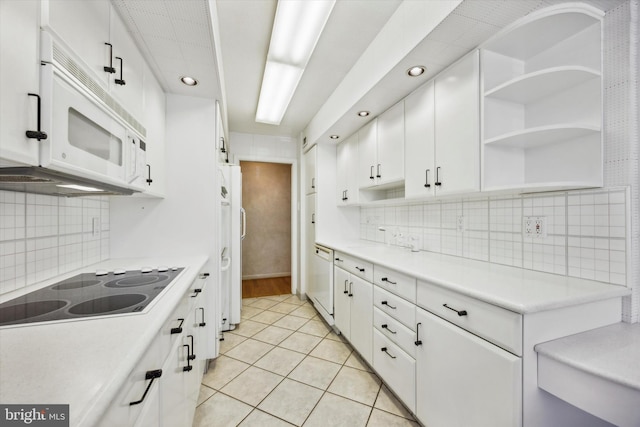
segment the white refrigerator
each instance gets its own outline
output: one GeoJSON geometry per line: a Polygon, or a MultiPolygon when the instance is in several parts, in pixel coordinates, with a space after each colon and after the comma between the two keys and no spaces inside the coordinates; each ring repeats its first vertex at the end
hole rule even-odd
{"type": "Polygon", "coordinates": [[[219,278],[221,298],[220,304],[221,312],[221,330],[226,331],[233,330],[240,323],[242,302],[242,241],[246,233],[246,219],[245,212],[242,206],[242,177],[240,166],[231,164],[221,164],[219,168],[220,182],[219,207],[220,211],[219,220],[220,252],[220,274],[219,278]]]}

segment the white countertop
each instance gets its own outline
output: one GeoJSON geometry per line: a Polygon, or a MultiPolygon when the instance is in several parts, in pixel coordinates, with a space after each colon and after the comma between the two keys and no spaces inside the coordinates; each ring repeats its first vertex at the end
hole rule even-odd
{"type": "Polygon", "coordinates": [[[619,323],[536,345],[535,349],[538,353],[585,372],[640,391],[640,324],[619,323]]]}
{"type": "Polygon", "coordinates": [[[630,295],[631,291],[626,287],[588,280],[540,272],[429,252],[411,252],[409,249],[367,241],[359,240],[338,242],[318,241],[318,244],[406,274],[431,283],[439,285],[469,296],[521,314],[531,313],[602,300],[630,295]]]}
{"type": "Polygon", "coordinates": [[[92,426],[99,420],[137,361],[143,354],[207,260],[204,256],[164,259],[116,259],[106,261],[39,283],[37,287],[43,287],[80,273],[102,269],[112,270],[116,268],[135,269],[148,265],[164,265],[186,267],[179,276],[154,300],[146,313],[97,317],[70,321],[58,321],[45,324],[36,323],[0,329],[0,401],[4,404],[70,404],[70,426],[92,426]]]}

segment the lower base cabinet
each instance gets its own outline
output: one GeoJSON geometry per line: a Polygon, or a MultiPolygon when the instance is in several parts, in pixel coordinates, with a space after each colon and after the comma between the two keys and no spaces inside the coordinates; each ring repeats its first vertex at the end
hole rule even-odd
{"type": "Polygon", "coordinates": [[[423,424],[430,427],[518,427],[522,425],[522,359],[420,308],[416,308],[416,321],[420,328],[420,339],[423,343],[416,349],[416,414],[423,424]]]}

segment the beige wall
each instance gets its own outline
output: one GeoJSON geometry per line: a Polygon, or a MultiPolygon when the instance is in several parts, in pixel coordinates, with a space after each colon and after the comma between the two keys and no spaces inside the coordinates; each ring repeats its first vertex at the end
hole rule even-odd
{"type": "Polygon", "coordinates": [[[243,188],[243,203],[247,216],[247,234],[243,242],[243,278],[273,277],[291,274],[291,165],[287,164],[241,161],[243,188]]]}

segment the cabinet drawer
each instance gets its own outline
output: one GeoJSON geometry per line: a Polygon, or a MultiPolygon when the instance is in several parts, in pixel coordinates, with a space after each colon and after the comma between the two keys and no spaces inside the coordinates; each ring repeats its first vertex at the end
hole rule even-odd
{"type": "Polygon", "coordinates": [[[419,281],[417,288],[417,301],[418,305],[443,318],[519,356],[522,356],[522,315],[496,306],[443,288],[426,282],[419,281]]]}
{"type": "Polygon", "coordinates": [[[376,307],[374,307],[374,327],[381,333],[400,347],[411,356],[415,358],[415,349],[416,333],[400,323],[388,314],[383,312],[376,307]]]}
{"type": "Polygon", "coordinates": [[[373,344],[373,366],[376,372],[401,400],[411,412],[415,413],[416,367],[415,359],[409,356],[397,346],[378,331],[374,329],[373,344]]]}
{"type": "Polygon", "coordinates": [[[373,265],[370,263],[342,253],[336,252],[334,258],[334,265],[341,268],[350,273],[360,277],[370,282],[373,282],[373,265]]]}
{"type": "Polygon", "coordinates": [[[410,329],[415,331],[415,305],[387,291],[376,286],[374,286],[374,305],[383,312],[389,315],[402,323],[410,329]]]}
{"type": "Polygon", "coordinates": [[[374,270],[374,283],[379,286],[413,303],[416,301],[416,279],[412,277],[387,268],[375,265],[374,270]]]}

